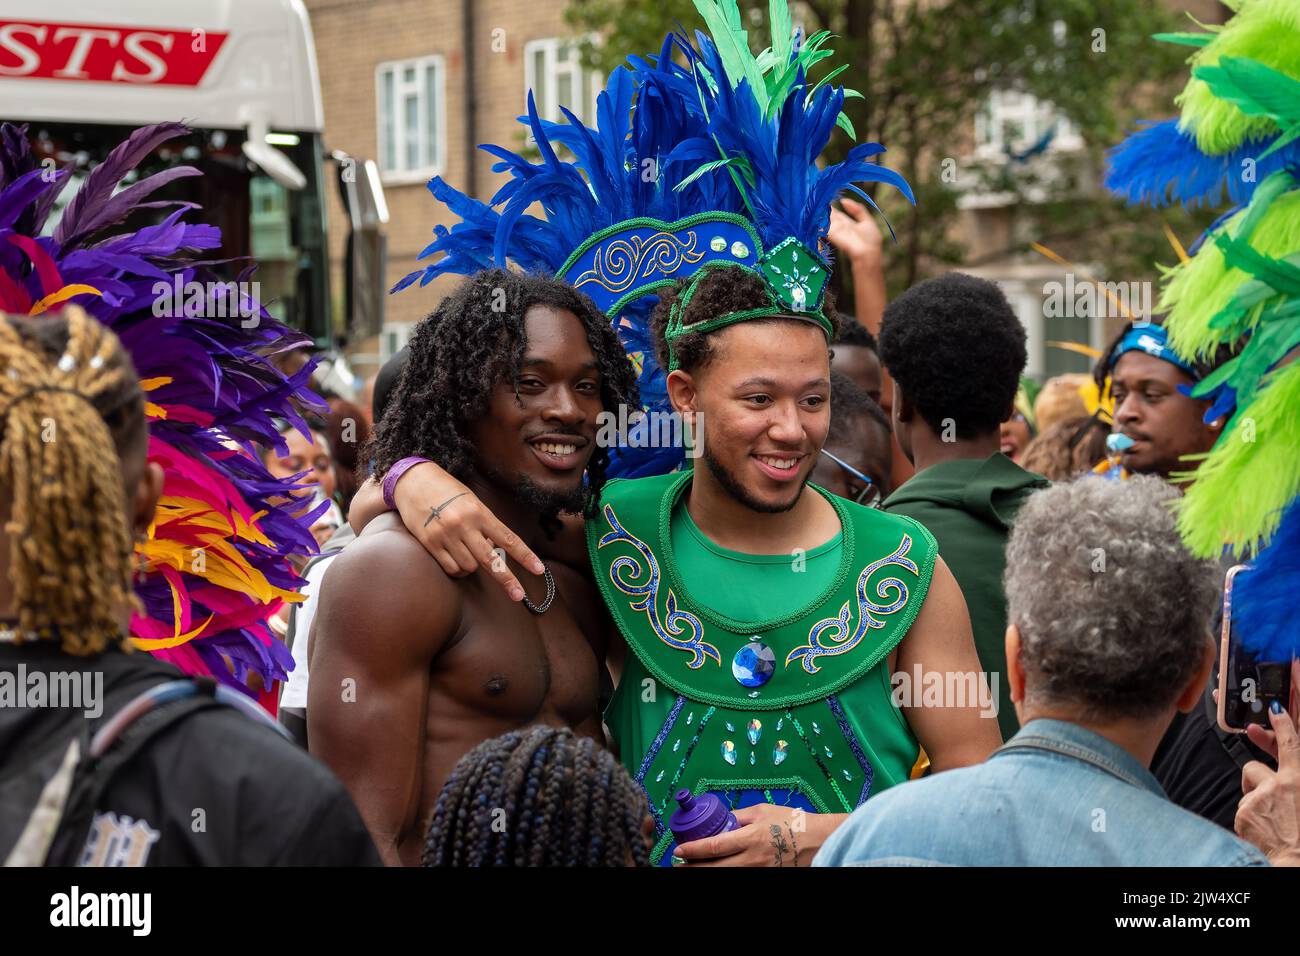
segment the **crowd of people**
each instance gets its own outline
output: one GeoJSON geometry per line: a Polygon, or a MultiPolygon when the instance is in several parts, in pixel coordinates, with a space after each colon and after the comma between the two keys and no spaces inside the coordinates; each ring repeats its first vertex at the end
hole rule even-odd
{"type": "MultiPolygon", "coordinates": [[[[1266,687],[1238,673],[1236,620],[1262,611],[1217,524],[1203,533],[1221,562],[1193,553],[1185,508],[1233,424],[1233,408],[1300,355],[1273,332],[1178,349],[1166,315],[1130,318],[1087,375],[1028,382],[1025,329],[997,284],[955,271],[935,274],[886,301],[881,233],[855,182],[912,190],[863,143],[832,167],[814,162],[837,123],[844,89],[756,82],[778,65],[796,79],[823,54],[792,29],[761,57],[675,34],[659,59],[616,70],[601,100],[605,126],[628,117],[637,148],[667,160],[653,183],[631,162],[601,163],[593,132],[527,117],[542,164],[495,149],[513,179],[501,214],[435,178],[430,191],[464,217],[425,251],[436,260],[393,291],[449,273],[463,276],[353,402],[311,393],[304,343],[270,321],[224,330],[200,316],[170,316],[163,365],[141,331],[138,305],[155,271],[197,269],[190,252],[220,238],[177,223],[170,252],[148,228],[87,251],[91,227],[37,245],[48,202],[20,130],[4,127],[0,209],[29,232],[4,235],[26,258],[0,272],[0,299],[32,313],[0,322],[0,856],[14,864],[280,864],[448,866],[1300,865],[1300,669],[1292,637],[1275,643],[1266,687]],[[72,281],[90,261],[110,274],[96,287],[72,281]],[[550,138],[580,154],[586,177],[558,158],[550,138]],[[52,700],[84,685],[78,709],[52,700]],[[731,157],[692,168],[716,146],[731,157]],[[537,201],[550,219],[520,218],[537,201]]],[[[148,129],[88,180],[71,216],[110,202],[132,151],[177,133],[148,129]]],[[[1263,278],[1230,300],[1259,306],[1284,264],[1232,247],[1263,278]]]]}
{"type": "MultiPolygon", "coordinates": [[[[1200,424],[1204,406],[1178,389],[1210,371],[1176,362],[1131,333],[1160,337],[1159,325],[1132,322],[1097,366],[1114,398],[1114,433],[1134,439],[1119,457],[1122,481],[1081,463],[1050,482],[1002,453],[1001,426],[1013,415],[1025,359],[1024,331],[996,286],[955,272],[921,282],[887,306],[876,336],[841,312],[833,338],[801,318],[771,319],[678,338],[671,392],[704,450],[695,468],[676,473],[656,548],[681,603],[740,623],[835,611],[834,582],[850,533],[879,541],[895,530],[911,536],[916,608],[860,680],[873,694],[826,693],[847,732],[837,745],[866,752],[867,774],[865,803],[836,809],[786,783],[783,801],[730,800],[738,829],[678,846],[644,786],[665,717],[685,700],[641,647],[606,580],[597,535],[634,534],[601,509],[660,479],[604,482],[597,416],[636,397],[628,365],[600,312],[562,282],[488,270],[448,297],[379,376],[373,391],[374,440],[358,443],[368,477],[350,502],[339,494],[338,426],[284,431],[285,448],[266,450],[268,466],[297,478],[305,509],[324,499],[351,517],[321,535],[321,555],[305,565],[307,600],[288,615],[285,637],[297,664],[277,703],[296,743],[217,708],[158,740],[153,759],[184,765],[183,784],[118,775],[97,797],[116,820],[157,820],[146,832],[165,847],[192,803],[232,814],[224,842],[184,836],[158,862],[296,862],[452,865],[735,865],[885,863],[1172,865],[1296,864],[1300,742],[1288,711],[1237,736],[1215,722],[1216,631],[1224,570],[1191,558],[1173,528],[1171,471],[1214,442],[1215,423],[1200,424]],[[251,838],[262,813],[288,814],[304,823],[275,841],[251,838]],[[889,415],[841,363],[878,388],[883,370],[893,394],[889,415]],[[916,474],[894,489],[891,451],[895,439],[916,474]],[[932,672],[946,688],[926,700],[919,677],[932,672]],[[965,700],[946,675],[978,675],[965,700]],[[507,312],[492,312],[495,290],[505,290],[507,312]],[[927,542],[932,576],[916,574],[927,542]],[[897,694],[914,671],[913,696],[897,694]],[[250,786],[259,803],[234,798],[250,786]]],[[[43,495],[99,501],[120,517],[90,549],[82,574],[108,604],[127,610],[130,562],[119,542],[149,524],[160,483],[144,459],[142,394],[112,334],[75,311],[63,319],[7,320],[0,328],[27,384],[6,399],[7,476],[15,483],[45,474],[45,445],[19,442],[47,394],[66,395],[64,427],[83,429],[106,467],[43,495]],[[111,374],[80,374],[96,354],[111,374]]],[[[744,274],[721,274],[702,287],[685,329],[755,295],[744,274]]],[[[111,654],[110,702],[164,679],[167,667],[141,654],[111,654]]],[[[16,756],[41,735],[13,723],[1,730],[16,756]]],[[[35,539],[25,549],[59,570],[60,542],[35,539]]],[[[10,568],[5,604],[53,599],[24,589],[10,568]]],[[[79,663],[67,638],[42,659],[79,663]]],[[[31,507],[31,493],[11,485],[7,507],[31,507]]],[[[53,849],[90,859],[94,845],[53,849]]]]}

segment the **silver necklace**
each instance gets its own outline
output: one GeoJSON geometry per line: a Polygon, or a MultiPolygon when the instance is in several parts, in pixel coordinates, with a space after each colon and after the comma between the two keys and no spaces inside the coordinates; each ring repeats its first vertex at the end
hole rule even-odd
{"type": "Polygon", "coordinates": [[[525,592],[523,603],[529,611],[537,615],[544,614],[551,605],[556,593],[556,588],[554,580],[548,566],[544,565],[544,574],[547,590],[545,598],[540,605],[534,605],[525,592]]]}

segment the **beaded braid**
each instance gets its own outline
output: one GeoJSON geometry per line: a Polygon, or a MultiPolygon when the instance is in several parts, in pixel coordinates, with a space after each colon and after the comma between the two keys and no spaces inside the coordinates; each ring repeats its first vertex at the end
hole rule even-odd
{"type": "Polygon", "coordinates": [[[561,728],[537,726],[484,741],[461,759],[439,795],[422,858],[424,866],[619,866],[648,864],[648,851],[641,832],[641,821],[646,811],[645,796],[612,755],[594,741],[561,728]],[[505,811],[504,832],[492,829],[498,810],[505,811]]]}
{"type": "Polygon", "coordinates": [[[122,637],[118,615],[123,608],[137,606],[131,585],[133,545],[125,514],[125,498],[118,447],[144,430],[144,398],[128,357],[114,333],[79,309],[70,307],[61,318],[4,317],[0,322],[0,482],[11,497],[11,512],[5,530],[10,539],[11,574],[18,614],[18,637],[58,638],[68,654],[95,654],[122,637]]]}

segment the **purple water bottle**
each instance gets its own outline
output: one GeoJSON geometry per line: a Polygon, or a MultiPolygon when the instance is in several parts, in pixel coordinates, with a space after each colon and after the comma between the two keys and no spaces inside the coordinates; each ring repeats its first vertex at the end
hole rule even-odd
{"type": "Polygon", "coordinates": [[[669,826],[678,845],[737,829],[740,824],[723,801],[711,793],[693,796],[688,788],[678,789],[674,795],[679,807],[670,817],[669,826]]]}

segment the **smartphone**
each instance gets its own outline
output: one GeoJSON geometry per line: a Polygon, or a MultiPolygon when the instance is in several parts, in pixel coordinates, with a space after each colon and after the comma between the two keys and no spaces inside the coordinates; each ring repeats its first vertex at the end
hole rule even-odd
{"type": "Polygon", "coordinates": [[[1258,724],[1270,730],[1268,711],[1275,699],[1284,708],[1289,706],[1292,662],[1260,660],[1244,647],[1232,611],[1232,599],[1234,584],[1239,575],[1250,573],[1250,565],[1242,564],[1229,569],[1225,582],[1218,690],[1218,723],[1224,731],[1243,734],[1249,724],[1258,724]]]}

